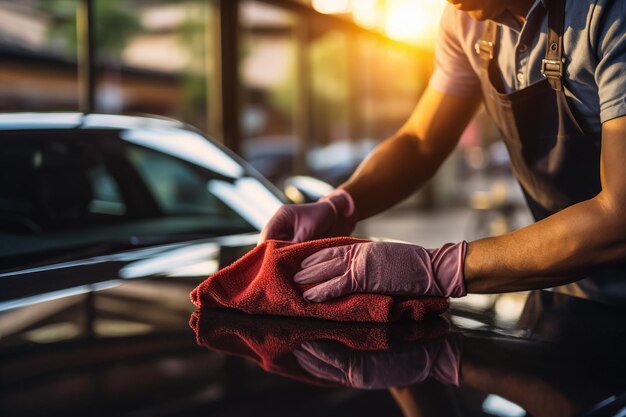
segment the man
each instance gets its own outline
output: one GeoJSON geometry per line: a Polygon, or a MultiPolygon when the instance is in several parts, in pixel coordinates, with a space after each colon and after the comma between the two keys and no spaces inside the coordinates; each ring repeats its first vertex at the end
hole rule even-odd
{"type": "Polygon", "coordinates": [[[383,142],[359,167],[352,178],[318,203],[282,207],[266,226],[260,239],[278,238],[299,241],[351,233],[357,221],[374,215],[401,201],[431,177],[453,148],[481,101],[501,131],[510,154],[513,169],[537,223],[502,236],[447,245],[436,250],[394,243],[364,243],[322,251],[307,258],[294,278],[297,283],[317,284],[303,294],[310,301],[322,301],[353,292],[451,296],[464,296],[467,292],[490,293],[552,287],[572,282],[585,270],[626,260],[626,54],[626,0],[450,0],[443,17],[436,53],[436,69],[412,116],[396,134],[383,142]]]}

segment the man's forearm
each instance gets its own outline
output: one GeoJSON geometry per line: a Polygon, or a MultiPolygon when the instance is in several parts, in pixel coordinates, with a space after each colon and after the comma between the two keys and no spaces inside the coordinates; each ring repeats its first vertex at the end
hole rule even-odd
{"type": "Polygon", "coordinates": [[[506,235],[474,241],[469,244],[465,261],[465,276],[468,292],[479,293],[494,293],[556,286],[575,281],[579,275],[587,269],[602,264],[626,260],[626,217],[620,208],[608,203],[600,194],[595,198],[572,206],[541,221],[506,235]]]}
{"type": "Polygon", "coordinates": [[[363,219],[380,212],[396,204],[414,192],[430,178],[457,144],[460,136],[477,109],[480,102],[480,97],[458,97],[447,95],[427,87],[410,117],[394,136],[384,141],[359,167],[352,177],[345,183],[340,186],[354,198],[359,218],[363,219]]]}
{"type": "Polygon", "coordinates": [[[406,134],[401,134],[385,141],[362,163],[352,177],[339,187],[349,192],[355,202],[360,219],[366,218],[383,211],[402,201],[424,184],[432,176],[441,162],[430,155],[423,143],[419,139],[406,134]]]}

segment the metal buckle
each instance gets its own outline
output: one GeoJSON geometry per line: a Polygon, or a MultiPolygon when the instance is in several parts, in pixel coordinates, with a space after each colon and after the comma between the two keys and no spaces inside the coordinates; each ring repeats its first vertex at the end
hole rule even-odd
{"type": "Polygon", "coordinates": [[[562,61],[556,60],[543,59],[541,66],[541,72],[544,77],[563,77],[564,58],[562,61]]]}
{"type": "Polygon", "coordinates": [[[475,43],[474,47],[477,54],[482,55],[483,52],[487,54],[488,54],[489,59],[493,59],[493,53],[494,45],[492,42],[481,39],[475,43]]]}

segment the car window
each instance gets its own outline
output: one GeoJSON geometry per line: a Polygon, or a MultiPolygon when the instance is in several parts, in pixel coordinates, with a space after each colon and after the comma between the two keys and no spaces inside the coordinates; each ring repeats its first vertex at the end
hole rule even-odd
{"type": "Polygon", "coordinates": [[[132,163],[151,192],[162,213],[168,215],[182,215],[186,214],[230,216],[236,215],[229,208],[209,192],[207,185],[209,181],[206,170],[193,169],[193,166],[178,159],[149,149],[133,146],[127,148],[127,156],[132,163]]]}
{"type": "MultiPolygon", "coordinates": [[[[117,132],[95,133],[76,130],[48,134],[44,131],[15,134],[15,138],[6,132],[0,134],[0,268],[24,264],[60,254],[71,255],[74,250],[109,242],[163,242],[258,231],[240,207],[231,207],[229,200],[210,191],[212,182],[236,183],[249,177],[230,178],[179,158],[120,139],[117,132]]],[[[256,210],[253,205],[248,210],[256,210]]]]}
{"type": "Polygon", "coordinates": [[[101,163],[94,167],[89,172],[89,177],[93,192],[92,200],[90,202],[88,208],[91,213],[97,213],[115,216],[122,216],[126,215],[127,211],[126,205],[121,194],[117,183],[105,166],[101,163]]]}
{"type": "Polygon", "coordinates": [[[27,140],[3,141],[0,145],[0,209],[1,215],[0,230],[20,234],[35,235],[57,230],[107,223],[113,218],[118,218],[126,214],[126,207],[116,183],[105,164],[103,157],[97,149],[74,142],[55,138],[50,138],[45,140],[27,140]]]}

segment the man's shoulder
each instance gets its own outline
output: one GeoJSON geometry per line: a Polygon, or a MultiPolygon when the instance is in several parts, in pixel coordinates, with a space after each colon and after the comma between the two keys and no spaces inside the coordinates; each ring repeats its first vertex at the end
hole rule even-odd
{"type": "Polygon", "coordinates": [[[478,78],[479,64],[476,59],[474,45],[482,37],[483,23],[474,21],[469,15],[454,8],[451,4],[447,4],[442,15],[441,26],[435,50],[435,69],[429,84],[439,91],[458,96],[478,96],[480,92],[480,82],[478,78]]]}
{"type": "Polygon", "coordinates": [[[482,36],[486,22],[474,20],[468,13],[456,9],[453,5],[448,3],[445,8],[442,15],[439,42],[441,43],[454,44],[459,50],[463,50],[465,54],[471,54],[474,50],[474,45],[482,36]]]}

